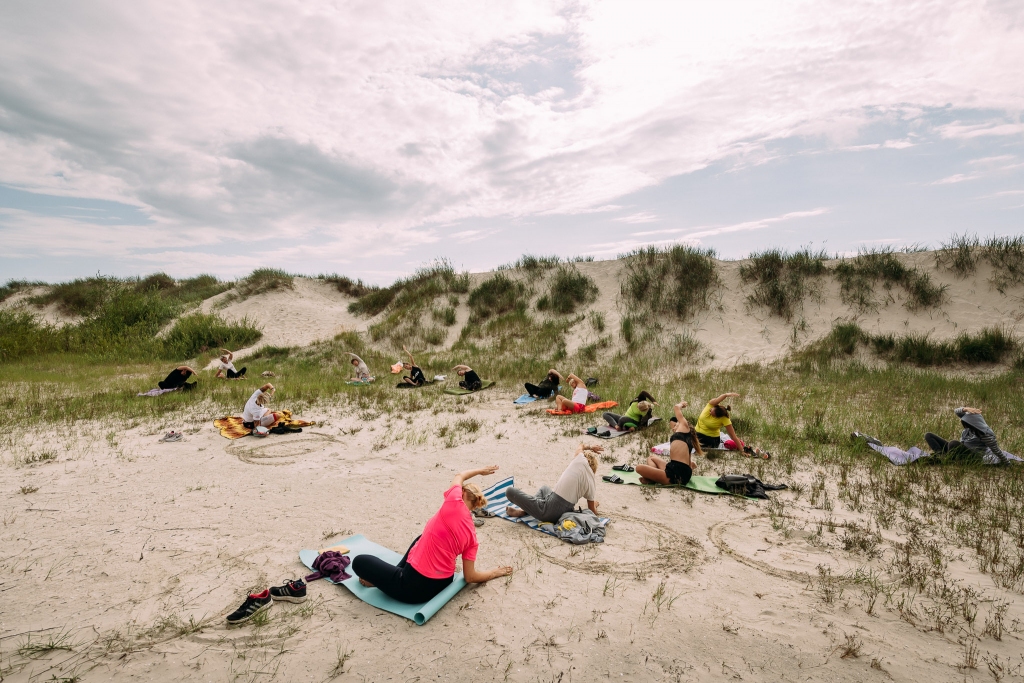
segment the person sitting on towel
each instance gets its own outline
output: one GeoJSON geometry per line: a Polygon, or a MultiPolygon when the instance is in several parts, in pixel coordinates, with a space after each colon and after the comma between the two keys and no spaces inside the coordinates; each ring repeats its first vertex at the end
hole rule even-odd
{"type": "Polygon", "coordinates": [[[188,366],[183,365],[172,370],[165,380],[158,382],[158,387],[165,390],[172,389],[183,388],[183,390],[188,390],[195,386],[195,383],[187,383],[188,378],[197,374],[196,371],[188,366]]]}
{"type": "Polygon", "coordinates": [[[537,398],[547,399],[557,392],[559,386],[562,380],[562,376],[553,368],[548,371],[547,376],[542,381],[535,385],[530,383],[525,383],[525,388],[528,394],[537,398]]]}
{"type": "Polygon", "coordinates": [[[731,422],[730,417],[731,405],[721,405],[724,400],[731,397],[740,398],[740,393],[726,393],[709,401],[699,416],[694,431],[699,442],[704,449],[715,449],[722,448],[720,430],[725,429],[735,445],[735,450],[742,450],[744,443],[739,439],[731,422]]]}
{"type": "Polygon", "coordinates": [[[402,377],[402,382],[413,386],[422,386],[426,383],[426,378],[422,370],[416,364],[411,352],[403,345],[403,350],[405,350],[409,357],[409,363],[403,363],[403,368],[411,373],[402,377]]]}
{"type": "Polygon", "coordinates": [[[482,381],[477,373],[468,366],[459,364],[452,369],[464,379],[459,382],[459,386],[470,391],[478,391],[482,386],[482,381]]]}
{"type": "Polygon", "coordinates": [[[637,465],[635,469],[643,484],[684,485],[691,479],[693,472],[692,454],[703,455],[700,440],[694,436],[695,432],[681,412],[689,405],[684,399],[674,406],[675,420],[672,421],[673,433],[670,439],[670,459],[667,461],[660,457],[652,455],[648,457],[646,465],[637,465]]]}
{"type": "Polygon", "coordinates": [[[925,440],[935,455],[947,455],[950,459],[977,460],[991,455],[1001,464],[1007,464],[1007,460],[999,446],[994,432],[984,419],[979,409],[968,407],[961,407],[954,410],[961,423],[963,429],[959,440],[948,441],[930,432],[924,435],[925,440]]]}
{"type": "Polygon", "coordinates": [[[621,416],[611,412],[606,412],[602,415],[611,428],[621,431],[627,431],[632,432],[640,428],[646,427],[653,415],[653,406],[658,405],[652,396],[643,390],[637,397],[632,400],[625,414],[621,416]]]}
{"type": "Polygon", "coordinates": [[[596,474],[598,466],[597,455],[604,451],[601,445],[586,445],[581,443],[553,489],[543,485],[533,497],[518,489],[510,486],[505,492],[509,501],[521,509],[506,507],[506,513],[512,517],[521,517],[529,514],[541,522],[557,523],[562,514],[573,511],[577,502],[581,499],[586,499],[589,509],[596,514],[598,505],[596,498],[596,474]]]}
{"type": "Polygon", "coordinates": [[[467,583],[484,583],[493,579],[512,574],[512,567],[504,566],[488,571],[481,571],[476,568],[478,541],[471,511],[486,505],[486,499],[478,486],[465,481],[478,475],[487,476],[499,470],[497,465],[463,472],[455,476],[444,496],[444,501],[438,512],[425,524],[422,534],[415,539],[398,564],[393,565],[379,558],[366,554],[355,557],[351,566],[363,586],[377,588],[390,597],[403,603],[416,604],[428,602],[453,582],[456,558],[461,555],[464,577],[467,583]]]}
{"type": "Polygon", "coordinates": [[[356,354],[348,352],[352,366],[354,367],[355,376],[350,381],[371,382],[375,379],[371,375],[367,364],[356,354]]]}
{"type": "Polygon", "coordinates": [[[555,397],[555,401],[556,409],[576,413],[584,413],[589,396],[589,391],[586,386],[584,381],[575,375],[570,373],[567,378],[567,382],[572,389],[571,399],[560,395],[555,397]]]}
{"type": "Polygon", "coordinates": [[[247,368],[243,367],[240,371],[236,370],[233,364],[233,353],[226,349],[221,349],[223,354],[219,359],[218,370],[214,378],[239,379],[244,378],[247,368]]]}
{"type": "Polygon", "coordinates": [[[270,411],[266,406],[276,390],[270,382],[255,390],[246,403],[242,414],[243,424],[247,427],[252,428],[257,426],[270,427],[280,419],[281,414],[270,411]]]}

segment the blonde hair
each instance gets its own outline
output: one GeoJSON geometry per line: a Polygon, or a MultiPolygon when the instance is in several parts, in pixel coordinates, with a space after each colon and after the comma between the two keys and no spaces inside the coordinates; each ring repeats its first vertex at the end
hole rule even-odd
{"type": "Polygon", "coordinates": [[[585,447],[583,451],[583,454],[587,460],[592,470],[596,474],[598,467],[598,461],[593,451],[585,447]]]}
{"type": "Polygon", "coordinates": [[[468,493],[473,498],[472,509],[477,509],[482,507],[487,504],[487,500],[479,486],[474,483],[463,483],[462,486],[463,496],[468,493]]]}
{"type": "Polygon", "coordinates": [[[638,402],[638,409],[644,413],[648,412],[651,408],[651,405],[647,400],[638,402]]]}
{"type": "Polygon", "coordinates": [[[261,406],[265,406],[268,401],[272,398],[274,393],[274,389],[272,388],[265,391],[261,391],[260,395],[256,399],[257,405],[261,406]]]}

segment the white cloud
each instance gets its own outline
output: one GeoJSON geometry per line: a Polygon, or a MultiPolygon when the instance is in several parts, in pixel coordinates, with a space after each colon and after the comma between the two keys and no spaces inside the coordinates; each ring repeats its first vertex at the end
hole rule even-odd
{"type": "Polygon", "coordinates": [[[660,218],[655,214],[648,212],[638,212],[630,215],[612,219],[613,221],[631,224],[640,224],[660,221],[660,218]]]}
{"type": "Polygon", "coordinates": [[[937,185],[954,184],[966,181],[977,179],[980,175],[975,173],[967,174],[959,173],[932,182],[931,185],[937,185]]]}

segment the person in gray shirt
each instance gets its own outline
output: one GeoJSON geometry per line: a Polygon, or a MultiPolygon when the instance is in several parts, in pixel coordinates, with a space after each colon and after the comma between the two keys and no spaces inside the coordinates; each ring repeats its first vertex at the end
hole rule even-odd
{"type": "Polygon", "coordinates": [[[980,410],[972,407],[960,407],[954,411],[961,421],[963,428],[959,441],[955,440],[948,441],[930,432],[925,434],[925,440],[935,455],[966,456],[974,456],[990,462],[994,460],[1001,464],[1007,464],[1007,459],[998,444],[995,434],[983,417],[980,410]]]}
{"type": "Polygon", "coordinates": [[[536,495],[532,496],[512,486],[506,490],[507,499],[519,508],[507,507],[505,512],[512,517],[532,516],[541,522],[557,522],[562,515],[573,510],[580,499],[586,499],[589,509],[596,515],[597,510],[596,491],[596,473],[598,466],[597,455],[604,451],[601,445],[587,445],[581,443],[576,451],[574,456],[554,487],[542,486],[536,495]]]}

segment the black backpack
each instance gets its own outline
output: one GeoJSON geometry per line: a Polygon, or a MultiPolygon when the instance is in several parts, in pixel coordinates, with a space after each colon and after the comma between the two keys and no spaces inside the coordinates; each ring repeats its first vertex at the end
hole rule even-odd
{"type": "Polygon", "coordinates": [[[751,474],[727,474],[722,476],[716,481],[716,485],[732,494],[761,499],[769,499],[766,490],[780,490],[788,488],[785,484],[777,485],[765,484],[751,474]]]}

